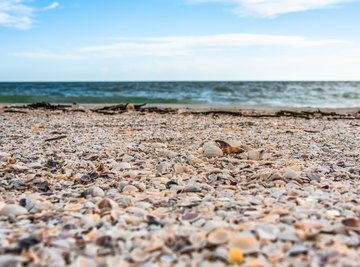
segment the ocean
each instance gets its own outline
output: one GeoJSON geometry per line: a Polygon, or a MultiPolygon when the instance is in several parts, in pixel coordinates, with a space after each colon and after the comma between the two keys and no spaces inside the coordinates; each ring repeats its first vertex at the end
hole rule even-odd
{"type": "Polygon", "coordinates": [[[136,103],[200,105],[217,106],[292,107],[344,108],[360,108],[360,82],[19,82],[0,82],[0,103],[28,103],[44,101],[58,103],[136,103]]]}

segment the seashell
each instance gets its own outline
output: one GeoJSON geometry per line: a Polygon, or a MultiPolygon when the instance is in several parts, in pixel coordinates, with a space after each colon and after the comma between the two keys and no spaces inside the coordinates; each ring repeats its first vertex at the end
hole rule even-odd
{"type": "Polygon", "coordinates": [[[170,181],[166,183],[166,189],[171,189],[172,186],[178,186],[178,183],[173,181],[170,181]]]}
{"type": "Polygon", "coordinates": [[[190,168],[188,166],[177,164],[175,164],[174,169],[175,174],[188,173],[190,172],[190,168]]]}
{"type": "Polygon", "coordinates": [[[96,267],[97,265],[95,261],[93,259],[82,256],[79,256],[73,263],[71,266],[72,267],[96,267]]]}
{"type": "Polygon", "coordinates": [[[185,192],[201,192],[201,187],[195,184],[189,184],[185,186],[183,190],[185,192]]]}
{"type": "Polygon", "coordinates": [[[188,161],[193,164],[198,164],[203,162],[202,160],[198,158],[193,155],[189,155],[187,158],[188,161]]]}
{"type": "Polygon", "coordinates": [[[38,162],[35,162],[27,164],[27,167],[31,169],[40,169],[42,168],[42,164],[38,162]]]}
{"type": "Polygon", "coordinates": [[[114,201],[110,199],[104,198],[106,199],[102,199],[99,203],[98,201],[97,206],[102,213],[108,211],[113,210],[111,209],[116,209],[118,208],[118,204],[114,201]]]}
{"type": "Polygon", "coordinates": [[[0,255],[0,266],[5,267],[17,267],[24,266],[25,263],[29,261],[28,260],[26,257],[13,255],[7,254],[9,255],[0,255]]]}
{"type": "Polygon", "coordinates": [[[360,219],[356,218],[348,218],[350,219],[346,219],[342,220],[342,224],[347,228],[351,230],[353,230],[360,231],[360,219]]]}
{"type": "Polygon", "coordinates": [[[321,176],[317,173],[307,173],[307,177],[311,180],[313,181],[320,182],[321,180],[321,176]]]}
{"type": "Polygon", "coordinates": [[[232,235],[232,232],[224,228],[218,228],[213,231],[209,233],[207,240],[210,244],[217,245],[228,243],[232,235]]]}
{"type": "Polygon", "coordinates": [[[286,179],[295,179],[299,177],[300,175],[299,173],[293,170],[289,169],[287,170],[286,170],[283,176],[286,179]]]}
{"type": "Polygon", "coordinates": [[[156,167],[156,171],[160,174],[162,174],[169,173],[170,165],[170,164],[166,162],[162,162],[156,167]]]}
{"type": "Polygon", "coordinates": [[[207,239],[206,238],[206,234],[203,232],[200,232],[193,234],[189,236],[189,240],[194,247],[197,248],[201,248],[205,247],[207,239]]]}
{"type": "Polygon", "coordinates": [[[26,171],[30,168],[29,167],[22,163],[16,163],[18,164],[14,164],[11,166],[13,170],[14,169],[15,171],[22,172],[26,171]]]}
{"type": "Polygon", "coordinates": [[[105,166],[103,162],[101,162],[97,168],[96,171],[99,172],[103,172],[105,170],[105,166]]]}
{"type": "Polygon", "coordinates": [[[260,239],[271,240],[273,241],[277,239],[279,234],[279,229],[275,226],[271,224],[261,224],[256,227],[256,232],[260,238],[260,239]]]}
{"type": "Polygon", "coordinates": [[[131,167],[130,163],[126,162],[121,162],[119,163],[115,163],[112,168],[111,171],[114,172],[118,172],[118,171],[131,169],[131,167]]]}
{"type": "Polygon", "coordinates": [[[145,251],[139,248],[136,248],[132,250],[130,254],[130,258],[136,263],[140,263],[144,262],[148,260],[149,256],[145,251]]]}
{"type": "Polygon", "coordinates": [[[220,149],[221,149],[224,154],[236,154],[245,152],[245,150],[240,147],[236,147],[232,146],[226,142],[220,140],[216,140],[215,142],[220,149]]]}
{"type": "Polygon", "coordinates": [[[217,146],[213,145],[209,146],[206,146],[203,151],[203,154],[208,157],[220,157],[224,155],[223,151],[217,146]]]}
{"type": "Polygon", "coordinates": [[[11,156],[9,153],[3,152],[0,151],[0,161],[3,162],[7,162],[8,160],[11,156]]]}
{"type": "Polygon", "coordinates": [[[232,248],[236,248],[241,249],[244,254],[250,254],[256,252],[258,252],[260,248],[260,245],[256,238],[251,234],[249,234],[245,233],[247,234],[242,234],[238,235],[230,240],[229,246],[232,248]]]}
{"type": "Polygon", "coordinates": [[[144,251],[147,253],[155,251],[163,248],[164,246],[164,241],[160,238],[158,237],[152,236],[149,241],[148,245],[145,247],[144,251]]]}
{"type": "Polygon", "coordinates": [[[265,153],[265,150],[263,149],[260,150],[256,149],[252,149],[254,150],[249,150],[247,153],[247,158],[248,160],[252,160],[257,161],[262,159],[265,153]]]}
{"type": "Polygon", "coordinates": [[[75,212],[80,211],[83,207],[82,205],[78,204],[70,203],[72,204],[69,204],[64,207],[64,211],[75,212]]]}
{"type": "Polygon", "coordinates": [[[0,212],[0,216],[5,216],[9,217],[13,216],[15,217],[21,215],[27,214],[28,213],[27,209],[21,206],[13,204],[9,204],[2,208],[0,212]]]}
{"type": "Polygon", "coordinates": [[[228,254],[228,260],[230,264],[237,264],[239,265],[243,263],[244,261],[244,256],[242,251],[240,250],[242,249],[235,248],[231,248],[228,254]]]}
{"type": "Polygon", "coordinates": [[[197,219],[199,219],[199,214],[195,213],[185,213],[185,214],[181,216],[181,219],[184,221],[193,221],[197,219]]]}
{"type": "Polygon", "coordinates": [[[85,196],[100,197],[104,197],[105,195],[104,191],[99,187],[98,186],[94,186],[92,187],[91,187],[84,191],[83,194],[85,196]]]}
{"type": "Polygon", "coordinates": [[[296,256],[302,254],[304,254],[308,252],[308,248],[302,245],[294,245],[288,252],[290,256],[296,256]]]}
{"type": "Polygon", "coordinates": [[[139,189],[133,185],[127,185],[122,189],[122,193],[127,194],[132,194],[140,191],[139,190],[139,189]]]}
{"type": "Polygon", "coordinates": [[[130,162],[135,160],[136,159],[132,156],[128,155],[124,155],[122,159],[123,162],[130,162]]]}

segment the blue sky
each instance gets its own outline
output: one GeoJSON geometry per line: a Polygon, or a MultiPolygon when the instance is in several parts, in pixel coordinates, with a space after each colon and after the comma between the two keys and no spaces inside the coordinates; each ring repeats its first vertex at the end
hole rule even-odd
{"type": "Polygon", "coordinates": [[[360,80],[360,15],[360,0],[193,0],[61,0],[57,2],[50,0],[0,0],[0,81],[111,81],[156,80],[360,80]]]}

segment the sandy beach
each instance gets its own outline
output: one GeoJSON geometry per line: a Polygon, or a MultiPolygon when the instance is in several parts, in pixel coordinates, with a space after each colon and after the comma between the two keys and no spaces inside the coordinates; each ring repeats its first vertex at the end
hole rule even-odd
{"type": "Polygon", "coordinates": [[[212,112],[208,110],[166,109],[162,112],[156,109],[142,110],[132,106],[124,109],[90,111],[95,107],[56,108],[52,110],[2,107],[0,114],[0,266],[73,266],[80,267],[105,266],[254,266],[358,266],[360,261],[360,134],[360,114],[358,110],[332,110],[322,113],[305,110],[287,113],[271,110],[252,110],[212,112]]]}

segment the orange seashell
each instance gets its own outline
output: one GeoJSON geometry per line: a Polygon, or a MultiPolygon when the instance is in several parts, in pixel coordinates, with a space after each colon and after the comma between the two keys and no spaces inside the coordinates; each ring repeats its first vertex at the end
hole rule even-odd
{"type": "Polygon", "coordinates": [[[232,146],[226,142],[220,140],[216,140],[215,142],[223,152],[225,154],[236,154],[245,152],[245,150],[239,147],[234,147],[232,146]]]}
{"type": "Polygon", "coordinates": [[[105,163],[101,162],[96,170],[98,172],[103,172],[105,168],[104,164],[105,163]]]}

